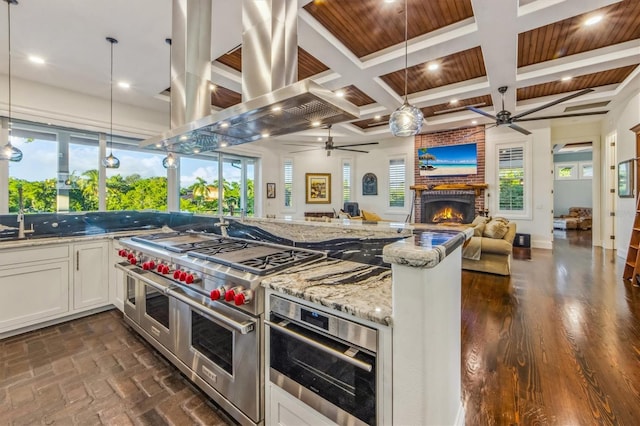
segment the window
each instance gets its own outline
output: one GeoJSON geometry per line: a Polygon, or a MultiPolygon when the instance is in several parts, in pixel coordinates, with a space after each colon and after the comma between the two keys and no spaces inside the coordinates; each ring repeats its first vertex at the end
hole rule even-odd
{"type": "Polygon", "coordinates": [[[69,185],[69,211],[94,211],[99,209],[99,152],[97,134],[95,139],[88,139],[76,137],[72,137],[69,144],[68,165],[68,172],[66,181],[69,185]]]}
{"type": "Polygon", "coordinates": [[[284,207],[292,207],[292,199],[293,177],[293,160],[288,159],[284,161],[284,207]]]}
{"type": "Polygon", "coordinates": [[[389,207],[404,207],[405,203],[405,159],[391,159],[389,163],[389,207]]]}
{"type": "Polygon", "coordinates": [[[513,146],[498,147],[498,189],[499,193],[498,202],[498,211],[505,212],[525,213],[525,170],[524,145],[515,145],[513,146]]]}
{"type": "Polygon", "coordinates": [[[571,180],[578,179],[578,163],[555,163],[555,180],[571,180]]]}
{"type": "Polygon", "coordinates": [[[593,177],[593,166],[592,162],[579,162],[579,178],[582,179],[592,179],[593,177]]]}
{"type": "Polygon", "coordinates": [[[217,155],[208,157],[204,156],[196,157],[180,157],[180,210],[203,213],[219,214],[219,204],[218,202],[220,194],[219,187],[219,161],[217,155]]]}
{"type": "Polygon", "coordinates": [[[351,189],[352,185],[351,178],[351,166],[349,160],[344,160],[342,169],[343,179],[343,202],[349,202],[351,199],[351,189]]]}
{"type": "MultiPolygon", "coordinates": [[[[141,210],[145,209],[160,210],[167,210],[167,173],[161,162],[166,155],[162,153],[156,153],[152,151],[140,151],[129,148],[122,144],[113,143],[113,154],[122,162],[119,169],[106,169],[106,210],[141,210]]],[[[107,153],[111,151],[107,148],[107,153]]]]}

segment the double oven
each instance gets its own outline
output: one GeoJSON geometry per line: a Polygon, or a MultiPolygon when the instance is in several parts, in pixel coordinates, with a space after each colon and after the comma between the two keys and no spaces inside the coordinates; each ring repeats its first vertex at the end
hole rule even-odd
{"type": "Polygon", "coordinates": [[[293,250],[289,247],[248,243],[234,239],[182,234],[174,235],[153,234],[143,239],[124,239],[119,241],[125,248],[118,253],[125,259],[115,266],[125,272],[125,296],[124,307],[125,321],[175,365],[240,424],[257,425],[264,423],[264,359],[263,348],[264,292],[259,283],[263,275],[257,269],[258,265],[270,274],[285,267],[264,267],[267,262],[285,266],[283,250],[292,257],[292,264],[315,259],[324,255],[316,252],[293,250]],[[255,259],[256,255],[268,253],[266,261],[255,259]]]}

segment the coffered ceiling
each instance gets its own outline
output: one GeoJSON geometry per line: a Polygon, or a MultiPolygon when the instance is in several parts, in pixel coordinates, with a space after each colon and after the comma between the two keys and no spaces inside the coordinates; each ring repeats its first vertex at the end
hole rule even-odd
{"type": "MultiPolygon", "coordinates": [[[[496,115],[503,103],[497,87],[509,86],[504,99],[504,108],[515,115],[589,87],[595,91],[536,113],[530,117],[607,111],[640,88],[640,0],[534,0],[506,1],[484,0],[408,0],[408,101],[422,109],[425,116],[424,132],[472,125],[472,121],[490,124],[491,120],[464,108],[470,105],[496,115]],[[602,20],[587,27],[584,22],[598,15],[602,20]]],[[[114,78],[130,81],[132,89],[114,92],[115,101],[168,112],[167,97],[169,50],[163,39],[171,36],[171,0],[101,1],[59,0],[21,0],[12,9],[12,34],[13,72],[16,77],[109,99],[109,46],[104,37],[115,36],[120,42],[115,49],[114,78]],[[37,67],[27,60],[32,53],[45,57],[46,65],[37,67]]],[[[332,90],[344,90],[345,97],[360,108],[361,118],[335,127],[332,134],[344,142],[389,138],[388,115],[403,102],[405,82],[404,0],[299,0],[298,23],[298,79],[311,78],[332,90]]],[[[223,109],[241,101],[241,0],[212,0],[212,81],[216,86],[212,99],[213,108],[223,109]]],[[[0,73],[7,74],[6,25],[0,26],[0,73]]],[[[321,129],[284,138],[314,142],[321,129]]],[[[0,22],[6,23],[6,3],[0,3],[0,22]]]]}

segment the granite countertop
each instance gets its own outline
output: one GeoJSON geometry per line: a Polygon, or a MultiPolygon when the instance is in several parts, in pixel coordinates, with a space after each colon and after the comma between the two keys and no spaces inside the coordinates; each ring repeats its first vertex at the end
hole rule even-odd
{"type": "Polygon", "coordinates": [[[264,287],[284,294],[312,302],[377,323],[388,326],[392,326],[392,287],[391,270],[388,268],[328,258],[317,262],[294,267],[281,274],[265,278],[261,283],[264,287]]]}
{"type": "Polygon", "coordinates": [[[418,268],[432,268],[439,264],[447,256],[473,236],[473,228],[452,228],[445,230],[434,228],[433,229],[425,228],[420,230],[416,229],[412,238],[404,239],[388,245],[383,248],[383,260],[388,263],[413,267],[418,268]]]}
{"type": "Polygon", "coordinates": [[[0,250],[24,248],[55,244],[65,244],[77,242],[83,242],[119,238],[153,232],[160,232],[156,229],[154,230],[142,230],[122,231],[107,233],[101,233],[69,236],[43,237],[19,239],[9,239],[4,241],[0,241],[0,250]]]}

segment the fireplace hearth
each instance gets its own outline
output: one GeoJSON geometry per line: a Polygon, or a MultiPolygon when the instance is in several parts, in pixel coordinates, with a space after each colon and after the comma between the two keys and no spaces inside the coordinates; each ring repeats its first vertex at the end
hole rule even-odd
{"type": "Polygon", "coordinates": [[[475,192],[472,190],[437,190],[435,191],[423,191],[421,195],[422,212],[421,217],[421,222],[433,224],[446,223],[468,223],[472,222],[475,216],[475,192]]]}

